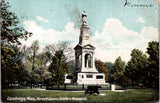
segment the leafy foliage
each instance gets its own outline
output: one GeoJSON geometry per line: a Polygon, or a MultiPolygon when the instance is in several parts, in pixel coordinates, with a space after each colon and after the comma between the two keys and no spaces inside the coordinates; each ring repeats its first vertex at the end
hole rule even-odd
{"type": "Polygon", "coordinates": [[[67,73],[68,73],[68,63],[66,61],[65,55],[64,55],[62,50],[59,50],[55,52],[55,54],[52,59],[52,63],[50,65],[48,69],[48,71],[52,73],[52,84],[57,84],[58,85],[62,83],[63,83],[64,79],[64,74],[67,73]]]}
{"type": "Polygon", "coordinates": [[[29,36],[31,36],[32,33],[30,33],[27,31],[22,27],[20,27],[19,22],[19,20],[17,16],[13,13],[8,10],[9,6],[10,8],[9,3],[5,3],[5,1],[3,0],[1,4],[1,20],[2,24],[1,31],[1,37],[2,41],[4,41],[8,43],[16,43],[20,44],[20,43],[19,39],[23,39],[24,37],[25,41],[29,36]]]}
{"type": "Polygon", "coordinates": [[[39,49],[39,45],[38,41],[34,41],[31,46],[30,49],[31,47],[31,56],[30,54],[32,61],[33,64],[32,65],[32,71],[34,71],[35,67],[35,59],[39,49]]]}
{"type": "Polygon", "coordinates": [[[38,41],[34,41],[31,46],[30,48],[30,52],[25,61],[26,61],[25,63],[25,67],[29,74],[30,81],[31,85],[32,83],[35,84],[39,84],[39,83],[41,84],[45,82],[45,78],[46,79],[48,74],[49,74],[47,70],[46,62],[46,58],[45,60],[46,56],[45,53],[38,53],[39,47],[38,41]]]}
{"type": "Polygon", "coordinates": [[[115,61],[114,66],[113,64],[113,69],[111,71],[111,76],[113,81],[117,83],[122,84],[123,80],[122,77],[123,79],[125,68],[125,62],[121,60],[121,57],[118,57],[115,61]]]}
{"type": "Polygon", "coordinates": [[[113,68],[113,63],[109,62],[106,62],[105,65],[108,70],[109,73],[108,78],[108,82],[111,83],[113,82],[113,80],[111,76],[111,71],[113,68]]]}
{"type": "Polygon", "coordinates": [[[137,85],[137,88],[139,84],[144,84],[146,78],[147,68],[146,68],[148,64],[148,60],[146,54],[142,54],[144,53],[140,50],[138,49],[133,49],[131,55],[131,59],[128,63],[126,69],[126,75],[131,79],[132,83],[132,85],[137,85]]]}
{"type": "Polygon", "coordinates": [[[106,62],[105,64],[109,71],[110,72],[113,68],[113,63],[109,62],[106,62]]]}
{"type": "Polygon", "coordinates": [[[16,73],[14,72],[18,71],[19,67],[15,61],[14,62],[13,58],[15,55],[15,51],[12,49],[8,47],[1,46],[1,63],[2,67],[1,65],[2,74],[1,72],[2,76],[3,79],[2,80],[2,85],[6,85],[5,84],[7,80],[9,86],[9,82],[12,82],[14,78],[16,75],[15,76],[16,73]]]}
{"type": "Polygon", "coordinates": [[[16,74],[17,74],[16,77],[18,82],[22,83],[21,84],[25,82],[26,84],[26,81],[30,81],[29,80],[28,76],[29,78],[29,74],[26,69],[24,64],[25,60],[25,59],[28,55],[30,51],[30,49],[24,45],[25,46],[17,46],[13,45],[12,48],[13,48],[15,52],[14,61],[15,62],[18,64],[19,68],[16,74]]]}
{"type": "Polygon", "coordinates": [[[10,6],[8,2],[7,3],[3,0],[1,4],[1,20],[0,18],[1,26],[1,49],[2,51],[1,56],[1,60],[2,66],[1,64],[2,72],[2,86],[6,85],[6,83],[7,81],[9,86],[9,83],[13,83],[21,79],[19,78],[18,78],[22,72],[23,71],[22,68],[24,69],[22,63],[23,65],[21,58],[22,60],[23,55],[15,45],[20,44],[20,39],[24,39],[26,40],[32,33],[27,32],[24,28],[20,26],[20,23],[18,17],[12,12],[9,9],[10,6]]]}
{"type": "Polygon", "coordinates": [[[105,63],[99,60],[97,61],[95,61],[96,67],[100,73],[104,73],[105,75],[105,80],[108,81],[108,78],[109,72],[105,65],[105,63]]]}
{"type": "Polygon", "coordinates": [[[151,86],[158,88],[159,84],[159,51],[158,46],[159,48],[159,42],[153,41],[151,42],[149,42],[148,45],[147,52],[149,56],[148,61],[149,59],[149,64],[147,70],[147,82],[148,80],[147,84],[149,84],[151,86]]]}

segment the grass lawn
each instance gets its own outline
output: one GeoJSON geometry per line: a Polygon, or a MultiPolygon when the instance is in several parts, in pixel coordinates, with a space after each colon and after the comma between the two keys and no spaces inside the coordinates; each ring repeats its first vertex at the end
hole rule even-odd
{"type": "MultiPolygon", "coordinates": [[[[64,97],[70,98],[74,98],[72,97],[79,98],[86,98],[87,100],[82,101],[85,102],[137,102],[158,101],[159,97],[159,95],[158,91],[150,89],[132,89],[126,90],[122,92],[114,92],[109,90],[105,91],[101,91],[99,92],[107,94],[105,96],[95,95],[85,95],[84,92],[80,92],[62,91],[46,90],[28,89],[2,89],[2,101],[9,102],[7,99],[9,97],[21,97],[25,98],[29,97],[34,98],[40,97],[41,98],[60,98],[58,97],[66,98],[64,97]]],[[[61,101],[52,101],[50,102],[59,102],[61,101]]],[[[70,102],[68,101],[64,101],[64,100],[60,102],[70,102]]],[[[44,99],[43,102],[46,102],[44,99]]],[[[74,101],[72,100],[72,102],[76,102],[74,101]]],[[[29,102],[31,102],[30,100],[29,102]]],[[[80,102],[79,100],[78,102],[80,102]]]]}

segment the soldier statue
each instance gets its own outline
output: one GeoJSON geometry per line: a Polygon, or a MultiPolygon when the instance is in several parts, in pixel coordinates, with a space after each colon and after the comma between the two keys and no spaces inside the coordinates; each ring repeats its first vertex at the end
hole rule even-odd
{"type": "Polygon", "coordinates": [[[87,13],[86,15],[85,11],[83,11],[82,16],[82,20],[83,24],[86,24],[87,13]]]}

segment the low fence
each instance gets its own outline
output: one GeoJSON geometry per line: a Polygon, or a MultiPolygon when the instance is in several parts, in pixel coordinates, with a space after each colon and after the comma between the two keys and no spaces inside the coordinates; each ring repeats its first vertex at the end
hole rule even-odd
{"type": "MultiPolygon", "coordinates": [[[[74,91],[83,90],[87,89],[87,85],[82,85],[70,84],[64,85],[66,84],[61,84],[60,86],[59,84],[59,89],[57,85],[51,85],[53,86],[49,85],[51,86],[41,85],[32,85],[32,88],[40,88],[48,90],[68,90],[72,91],[73,90],[74,91]]],[[[12,87],[6,87],[8,86],[2,88],[6,89],[4,88],[22,89],[30,89],[31,87],[31,85],[30,84],[26,85],[22,85],[18,84],[20,85],[12,85],[12,87]]],[[[111,85],[102,85],[100,89],[99,87],[99,90],[111,90],[111,85]]],[[[123,86],[115,85],[115,90],[120,90],[125,89],[123,86]]]]}
{"type": "MultiPolygon", "coordinates": [[[[78,90],[76,91],[80,90],[84,90],[87,89],[87,85],[79,85],[67,84],[69,85],[62,84],[64,85],[59,85],[59,89],[57,86],[57,85],[50,86],[46,86],[46,89],[49,90],[78,90]]],[[[111,86],[109,85],[102,85],[100,89],[99,87],[99,90],[111,90],[111,86]]],[[[115,89],[117,90],[121,90],[125,88],[122,88],[122,86],[115,85],[115,89]]]]}

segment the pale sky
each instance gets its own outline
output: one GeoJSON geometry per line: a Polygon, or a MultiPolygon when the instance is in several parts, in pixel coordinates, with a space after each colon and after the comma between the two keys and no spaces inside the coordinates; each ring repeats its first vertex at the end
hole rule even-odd
{"type": "Polygon", "coordinates": [[[11,6],[10,10],[16,13],[20,20],[22,26],[28,31],[33,33],[32,37],[31,37],[26,41],[21,42],[29,47],[33,41],[38,40],[42,48],[48,45],[56,43],[58,41],[69,41],[73,49],[77,45],[79,37],[79,28],[81,24],[81,15],[82,11],[86,11],[87,15],[87,22],[90,28],[93,43],[96,48],[96,58],[101,60],[105,62],[114,62],[117,57],[121,56],[122,60],[127,62],[130,58],[130,54],[132,49],[136,48],[141,50],[145,52],[149,41],[158,41],[158,5],[157,0],[126,0],[131,4],[124,7],[125,0],[7,0],[11,6]],[[152,5],[152,7],[130,7],[135,4],[140,5],[140,4],[144,5],[152,5]]]}

